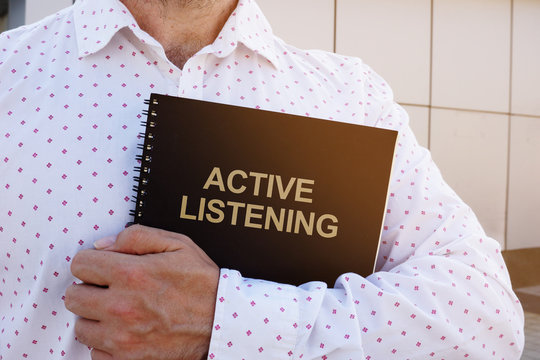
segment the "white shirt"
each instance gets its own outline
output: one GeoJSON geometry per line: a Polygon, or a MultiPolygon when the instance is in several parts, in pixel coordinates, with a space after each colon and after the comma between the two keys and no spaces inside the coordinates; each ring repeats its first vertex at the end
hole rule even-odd
{"type": "Polygon", "coordinates": [[[125,6],[119,0],[79,0],[75,5],[41,21],[0,35],[0,359],[89,359],[89,349],[76,341],[73,330],[76,317],[64,308],[63,297],[66,288],[75,280],[69,269],[72,256],[102,237],[119,233],[129,221],[137,140],[144,98],[155,92],[394,129],[400,131],[377,271],[367,278],[347,273],[337,279],[333,289],[318,281],[298,287],[244,278],[236,271],[222,268],[209,359],[517,359],[523,347],[523,311],[511,288],[498,243],[486,236],[473,213],[444,182],[428,151],[420,147],[408,126],[408,115],[394,100],[388,84],[360,60],[319,51],[304,51],[285,44],[273,35],[269,25],[253,0],[241,0],[215,42],[201,50],[180,70],[167,60],[161,45],[139,28],[125,6]]]}

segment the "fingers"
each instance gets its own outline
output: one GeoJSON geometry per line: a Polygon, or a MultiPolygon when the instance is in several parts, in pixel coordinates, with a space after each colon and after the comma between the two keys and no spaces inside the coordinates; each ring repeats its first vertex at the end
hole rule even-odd
{"type": "Polygon", "coordinates": [[[91,320],[101,320],[106,314],[104,307],[107,297],[107,289],[85,284],[76,284],[67,288],[65,296],[65,305],[68,310],[77,315],[83,318],[91,320]]]}
{"type": "Polygon", "coordinates": [[[111,360],[114,358],[110,354],[100,350],[94,348],[91,352],[91,359],[94,360],[111,360]]]}
{"type": "Polygon", "coordinates": [[[127,254],[142,255],[176,251],[185,247],[186,242],[191,242],[190,238],[184,235],[163,230],[139,225],[133,225],[124,230],[118,235],[114,246],[106,249],[127,254]]]}
{"type": "MultiPolygon", "coordinates": [[[[105,330],[100,322],[92,320],[85,319],[79,318],[75,325],[75,334],[79,342],[95,349],[99,349],[97,352],[97,356],[101,356],[105,359],[107,359],[101,352],[111,351],[111,343],[107,344],[107,336],[102,336],[105,330]]],[[[100,359],[99,357],[96,359],[100,359]]]]}
{"type": "Polygon", "coordinates": [[[111,285],[116,264],[118,264],[129,260],[127,255],[107,251],[91,250],[83,250],[76,254],[71,263],[71,271],[74,276],[86,283],[89,284],[101,286],[107,286],[111,285]]]}

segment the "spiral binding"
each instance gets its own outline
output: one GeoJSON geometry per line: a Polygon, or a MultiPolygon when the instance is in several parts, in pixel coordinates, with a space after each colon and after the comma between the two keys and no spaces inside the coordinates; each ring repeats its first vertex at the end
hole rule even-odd
{"type": "Polygon", "coordinates": [[[150,174],[152,158],[151,152],[154,148],[153,141],[156,139],[153,131],[157,126],[156,119],[158,115],[157,110],[154,108],[159,104],[159,100],[153,97],[144,101],[145,105],[149,105],[147,109],[142,112],[147,118],[139,124],[145,128],[145,131],[138,134],[145,141],[142,143],[137,145],[137,149],[142,150],[142,154],[136,156],[136,160],[141,164],[134,167],[134,171],[139,175],[133,177],[134,182],[137,184],[133,186],[133,191],[137,194],[133,196],[131,201],[135,203],[135,209],[130,211],[130,215],[134,217],[134,221],[126,223],[126,227],[139,223],[144,213],[145,199],[148,195],[148,188],[149,182],[148,174],[150,174]]]}

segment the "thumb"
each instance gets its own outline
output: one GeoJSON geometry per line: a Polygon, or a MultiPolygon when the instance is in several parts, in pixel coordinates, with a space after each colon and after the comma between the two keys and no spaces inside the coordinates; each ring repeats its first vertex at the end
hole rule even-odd
{"type": "Polygon", "coordinates": [[[115,235],[113,236],[109,236],[99,239],[93,243],[93,246],[98,250],[107,250],[111,247],[113,246],[116,241],[117,236],[115,235]]]}
{"type": "Polygon", "coordinates": [[[183,235],[159,229],[138,225],[132,225],[121,232],[116,236],[111,236],[100,239],[94,243],[94,247],[99,250],[103,250],[119,252],[129,254],[140,255],[151,254],[175,251],[184,248],[185,241],[190,239],[183,235]]]}

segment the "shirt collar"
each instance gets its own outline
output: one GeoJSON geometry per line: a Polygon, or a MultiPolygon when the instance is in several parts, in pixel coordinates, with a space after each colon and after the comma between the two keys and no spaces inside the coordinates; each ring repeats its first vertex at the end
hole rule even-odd
{"type": "MultiPolygon", "coordinates": [[[[162,48],[158,42],[139,27],[134,18],[124,4],[118,0],[78,0],[74,9],[74,19],[79,56],[84,57],[95,53],[103,49],[122,28],[129,28],[140,41],[151,46],[162,48]]],[[[278,64],[278,56],[276,52],[274,36],[270,25],[254,0],[239,0],[237,7],[227,21],[213,44],[201,49],[200,53],[212,53],[216,56],[223,58],[232,53],[241,43],[255,53],[261,55],[277,68],[278,64]]]]}

